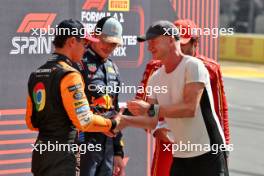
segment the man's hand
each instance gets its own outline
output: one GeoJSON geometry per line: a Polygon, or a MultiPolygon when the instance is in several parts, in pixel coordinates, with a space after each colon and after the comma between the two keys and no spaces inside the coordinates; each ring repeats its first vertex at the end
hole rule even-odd
{"type": "Polygon", "coordinates": [[[120,123],[122,112],[123,114],[123,109],[121,109],[121,111],[113,117],[112,118],[116,123],[116,127],[115,128],[107,132],[104,132],[105,135],[109,137],[116,137],[116,135],[118,131],[115,131],[116,128],[120,123]]]}
{"type": "Polygon", "coordinates": [[[136,116],[141,116],[142,114],[142,116],[146,115],[150,107],[150,104],[142,100],[133,100],[128,102],[127,101],[127,106],[129,110],[132,114],[136,116]]]}
{"type": "Polygon", "coordinates": [[[117,133],[122,130],[128,126],[128,124],[126,120],[126,117],[124,116],[125,117],[121,116],[119,123],[113,131],[115,133],[117,133]]]}
{"type": "Polygon", "coordinates": [[[121,156],[114,156],[114,165],[113,176],[125,176],[125,166],[123,160],[121,156]]]}
{"type": "Polygon", "coordinates": [[[121,108],[120,112],[114,117],[114,121],[115,119],[117,123],[117,125],[115,129],[113,129],[113,132],[116,134],[117,133],[126,127],[127,127],[128,124],[127,124],[123,114],[124,110],[124,108],[121,108]]]}
{"type": "Polygon", "coordinates": [[[116,134],[112,132],[104,132],[103,134],[107,136],[112,138],[116,136],[116,134]]]}
{"type": "Polygon", "coordinates": [[[158,139],[163,141],[164,142],[169,143],[173,143],[173,140],[169,138],[168,134],[168,130],[169,132],[170,130],[166,128],[160,128],[156,130],[155,131],[153,134],[154,137],[158,139]]]}

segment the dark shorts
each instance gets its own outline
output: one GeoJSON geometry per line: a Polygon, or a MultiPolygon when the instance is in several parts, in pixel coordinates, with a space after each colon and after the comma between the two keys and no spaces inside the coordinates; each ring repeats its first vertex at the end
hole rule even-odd
{"type": "Polygon", "coordinates": [[[225,153],[223,152],[219,152],[218,154],[214,154],[210,152],[197,157],[187,158],[176,158],[174,157],[170,172],[170,176],[229,176],[225,153]]]}
{"type": "Polygon", "coordinates": [[[40,152],[34,150],[32,156],[32,172],[34,176],[75,176],[76,168],[76,160],[74,152],[70,151],[45,151],[40,154],[40,152]]]}

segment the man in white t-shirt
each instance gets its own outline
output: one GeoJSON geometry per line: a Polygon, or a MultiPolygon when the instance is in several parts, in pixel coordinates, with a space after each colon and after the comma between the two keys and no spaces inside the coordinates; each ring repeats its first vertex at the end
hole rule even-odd
{"type": "Polygon", "coordinates": [[[159,93],[155,91],[148,98],[148,102],[141,100],[134,100],[127,103],[128,108],[131,113],[137,117],[133,118],[124,116],[122,123],[125,127],[125,125],[143,128],[155,128],[159,117],[164,117],[173,135],[174,144],[170,146],[164,146],[164,150],[172,150],[174,159],[170,171],[170,176],[229,176],[226,161],[224,157],[225,143],[225,139],[219,122],[215,112],[208,71],[201,61],[191,56],[183,55],[180,48],[179,34],[174,24],[168,21],[158,21],[149,27],[145,36],[138,37],[138,41],[148,41],[148,48],[155,58],[159,58],[164,65],[154,73],[150,79],[148,85],[158,90],[157,87],[167,86],[167,91],[159,93]]]}

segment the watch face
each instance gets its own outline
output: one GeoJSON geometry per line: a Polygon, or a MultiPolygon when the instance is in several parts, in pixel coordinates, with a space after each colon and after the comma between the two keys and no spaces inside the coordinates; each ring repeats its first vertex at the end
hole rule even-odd
{"type": "Polygon", "coordinates": [[[155,115],[155,111],[152,109],[148,111],[148,115],[151,117],[154,117],[155,115]]]}
{"type": "Polygon", "coordinates": [[[154,105],[152,103],[148,111],[148,116],[152,117],[156,116],[155,115],[154,105]]]}

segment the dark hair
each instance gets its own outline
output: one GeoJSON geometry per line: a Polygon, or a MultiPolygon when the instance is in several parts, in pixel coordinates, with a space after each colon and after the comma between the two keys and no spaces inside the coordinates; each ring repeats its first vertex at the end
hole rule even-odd
{"type": "Polygon", "coordinates": [[[76,41],[80,41],[80,38],[84,36],[81,34],[81,30],[85,27],[77,20],[69,19],[68,20],[64,20],[57,26],[56,31],[60,33],[57,33],[54,38],[53,43],[56,48],[62,48],[65,44],[68,38],[73,37],[74,37],[78,40],[76,41]],[[69,33],[65,34],[66,33],[62,34],[60,32],[61,29],[69,29],[69,33]],[[78,33],[74,35],[73,34],[73,30],[76,30],[74,29],[78,29],[78,33]]]}
{"type": "Polygon", "coordinates": [[[53,43],[56,49],[57,48],[61,48],[65,45],[66,41],[68,38],[68,36],[56,36],[53,41],[53,43]]]}

